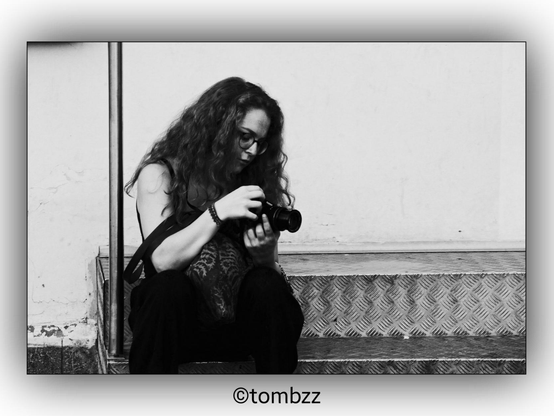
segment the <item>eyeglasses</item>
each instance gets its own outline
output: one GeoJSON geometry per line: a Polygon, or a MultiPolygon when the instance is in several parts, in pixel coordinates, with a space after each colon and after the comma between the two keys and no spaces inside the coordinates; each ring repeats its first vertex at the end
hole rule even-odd
{"type": "Polygon", "coordinates": [[[248,149],[255,143],[257,143],[257,153],[258,155],[262,154],[266,151],[268,147],[268,142],[263,139],[255,139],[251,133],[240,132],[239,142],[239,146],[244,150],[248,149]]]}

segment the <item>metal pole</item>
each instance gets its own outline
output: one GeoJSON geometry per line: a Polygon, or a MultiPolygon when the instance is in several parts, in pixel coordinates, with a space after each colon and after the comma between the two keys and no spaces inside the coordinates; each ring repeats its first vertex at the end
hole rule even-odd
{"type": "Polygon", "coordinates": [[[123,272],[123,180],[122,157],[122,59],[122,49],[121,42],[112,42],[108,44],[109,66],[109,243],[110,291],[109,340],[108,353],[112,356],[122,355],[123,347],[123,282],[121,277],[123,272]]]}

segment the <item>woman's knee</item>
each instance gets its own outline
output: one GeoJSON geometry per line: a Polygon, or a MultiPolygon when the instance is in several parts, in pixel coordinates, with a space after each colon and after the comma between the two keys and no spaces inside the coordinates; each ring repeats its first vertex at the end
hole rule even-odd
{"type": "Polygon", "coordinates": [[[281,291],[288,291],[288,286],[283,276],[272,268],[266,267],[256,267],[247,273],[243,281],[243,290],[256,292],[257,297],[266,295],[272,297],[277,293],[281,291]]]}
{"type": "Polygon", "coordinates": [[[254,317],[254,320],[261,320],[265,322],[265,325],[273,325],[279,321],[278,327],[284,331],[289,332],[295,336],[300,334],[304,321],[304,317],[300,305],[291,292],[290,288],[284,277],[278,272],[273,269],[264,267],[251,270],[245,277],[239,298],[239,306],[241,318],[250,320],[244,316],[254,317]],[[273,323],[269,324],[268,318],[273,323]]]}

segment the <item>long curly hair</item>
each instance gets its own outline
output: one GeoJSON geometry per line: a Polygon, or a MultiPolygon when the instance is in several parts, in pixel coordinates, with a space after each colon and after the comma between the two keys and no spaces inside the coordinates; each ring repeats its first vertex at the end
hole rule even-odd
{"type": "Polygon", "coordinates": [[[267,199],[274,204],[292,208],[295,197],[288,191],[289,181],[283,169],[288,159],[283,150],[283,114],[276,100],[272,99],[262,88],[238,77],[231,77],[218,82],[208,89],[173,122],[165,134],[155,142],[142,159],[129,182],[125,186],[125,192],[130,195],[141,171],[146,165],[159,162],[163,159],[172,158],[174,162],[175,174],[169,187],[170,203],[180,222],[188,208],[189,183],[193,183],[205,189],[214,189],[216,194],[210,194],[210,199],[214,200],[242,185],[258,185],[263,189],[267,199]],[[263,154],[259,155],[244,169],[238,174],[233,172],[233,163],[240,154],[237,145],[239,137],[238,125],[250,109],[260,109],[265,111],[270,120],[270,124],[266,137],[268,148],[263,154]]]}

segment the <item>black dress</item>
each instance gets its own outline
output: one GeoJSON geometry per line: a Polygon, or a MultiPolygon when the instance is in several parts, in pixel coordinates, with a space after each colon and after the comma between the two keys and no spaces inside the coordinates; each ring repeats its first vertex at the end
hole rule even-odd
{"type": "MultiPolygon", "coordinates": [[[[128,320],[133,336],[129,359],[130,374],[154,374],[177,373],[179,364],[187,362],[212,360],[229,361],[242,360],[251,355],[254,359],[257,373],[282,374],[293,373],[298,363],[297,346],[304,320],[302,310],[284,278],[272,268],[258,267],[251,269],[242,280],[238,296],[235,322],[207,329],[198,320],[197,301],[198,297],[194,286],[181,270],[168,270],[157,273],[149,258],[143,258],[145,278],[131,293],[131,310],[128,320]]],[[[172,175],[171,166],[166,162],[172,175]]]]}

